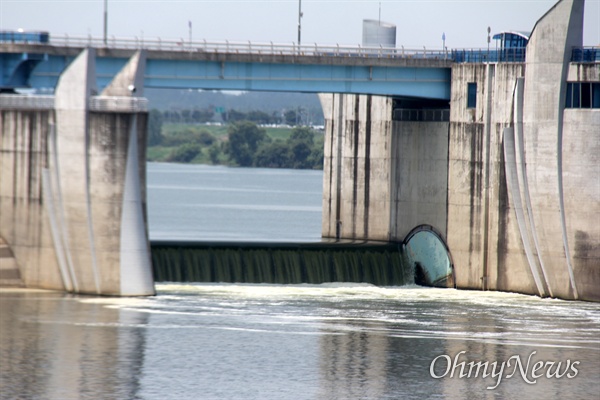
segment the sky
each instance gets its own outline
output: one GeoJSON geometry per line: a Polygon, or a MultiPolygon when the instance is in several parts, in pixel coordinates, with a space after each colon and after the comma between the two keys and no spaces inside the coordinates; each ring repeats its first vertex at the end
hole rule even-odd
{"type": "MultiPolygon", "coordinates": [[[[397,47],[403,46],[408,49],[442,48],[442,34],[445,34],[447,48],[483,48],[487,46],[487,26],[491,27],[492,34],[505,30],[530,31],[538,19],[555,4],[555,0],[387,0],[382,1],[370,0],[343,1],[339,0],[301,1],[303,15],[301,29],[302,44],[324,44],[356,45],[362,42],[362,19],[378,19],[381,9],[381,20],[396,25],[397,47]]],[[[299,0],[219,0],[106,0],[108,11],[108,36],[153,39],[188,39],[191,30],[193,40],[275,43],[290,44],[297,41],[299,0]]],[[[103,37],[104,0],[0,0],[0,30],[45,30],[52,35],[87,36],[103,37]]],[[[584,45],[600,45],[600,0],[586,0],[584,31],[584,45]]]]}

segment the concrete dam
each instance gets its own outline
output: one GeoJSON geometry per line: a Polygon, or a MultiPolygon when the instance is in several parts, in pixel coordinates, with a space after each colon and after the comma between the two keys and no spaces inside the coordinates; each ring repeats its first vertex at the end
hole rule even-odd
{"type": "MultiPolygon", "coordinates": [[[[447,59],[345,57],[342,61],[324,55],[184,54],[216,63],[223,88],[227,88],[228,66],[236,63],[277,64],[334,74],[339,63],[367,74],[328,91],[312,83],[304,89],[319,93],[326,121],[325,131],[322,238],[337,241],[406,244],[422,231],[432,235],[446,247],[452,270],[451,285],[463,289],[509,291],[556,298],[600,301],[600,58],[577,56],[600,51],[582,47],[584,1],[560,0],[537,22],[527,40],[522,57],[491,60],[486,52],[447,59]],[[417,84],[436,81],[439,88],[417,84]],[[369,75],[376,86],[369,92],[369,75]],[[388,81],[378,80],[386,69],[388,81]]],[[[146,70],[153,56],[177,61],[185,56],[126,50],[129,60],[101,91],[96,84],[97,55],[120,51],[89,48],[77,50],[77,55],[59,75],[53,95],[15,95],[9,88],[45,61],[22,56],[10,58],[19,46],[0,44],[6,59],[17,60],[0,97],[0,282],[20,282],[23,286],[81,293],[128,296],[154,294],[153,264],[160,262],[147,237],[145,158],[147,103],[143,96],[143,86],[156,77],[146,70]]],[[[321,260],[302,273],[318,275],[321,260]]],[[[259,73],[260,69],[247,67],[243,73],[259,73]]],[[[378,256],[390,258],[381,247],[378,256]]],[[[251,76],[244,84],[252,87],[251,76]]],[[[355,268],[353,276],[363,277],[355,268]]]]}

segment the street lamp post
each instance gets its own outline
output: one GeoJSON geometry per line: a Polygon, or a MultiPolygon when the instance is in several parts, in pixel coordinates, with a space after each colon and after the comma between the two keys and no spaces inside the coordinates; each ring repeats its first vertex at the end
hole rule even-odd
{"type": "Polygon", "coordinates": [[[444,59],[448,58],[447,57],[446,47],[445,45],[446,37],[445,32],[443,32],[442,37],[443,44],[442,49],[442,50],[444,54],[444,59]]]}
{"type": "Polygon", "coordinates": [[[301,0],[299,0],[298,22],[298,46],[300,50],[301,40],[301,19],[303,15],[302,13],[301,6],[301,0]]]}
{"type": "Polygon", "coordinates": [[[107,25],[108,19],[107,4],[107,0],[104,0],[104,16],[103,35],[103,41],[105,46],[107,46],[107,25]]]}
{"type": "Polygon", "coordinates": [[[488,35],[487,36],[487,60],[489,64],[490,50],[490,46],[491,36],[490,38],[491,31],[491,27],[488,26],[487,31],[488,35]]]}

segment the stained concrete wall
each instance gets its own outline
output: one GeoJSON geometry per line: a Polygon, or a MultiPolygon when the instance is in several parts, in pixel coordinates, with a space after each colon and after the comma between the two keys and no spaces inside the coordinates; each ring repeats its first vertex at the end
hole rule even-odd
{"type": "Polygon", "coordinates": [[[572,46],[581,46],[583,2],[561,0],[536,25],[528,47],[526,63],[474,64],[453,64],[450,123],[392,121],[392,100],[378,97],[342,95],[321,95],[326,123],[323,236],[363,240],[403,240],[412,229],[423,224],[434,226],[447,243],[453,260],[456,286],[460,288],[508,291],[571,299],[600,301],[600,109],[565,109],[567,82],[600,82],[600,63],[569,63],[572,46]],[[477,85],[475,108],[467,106],[469,82],[477,85]]]}
{"type": "Polygon", "coordinates": [[[390,189],[390,175],[391,155],[389,151],[391,139],[391,100],[383,97],[362,95],[320,95],[326,121],[324,159],[323,204],[323,237],[333,238],[389,240],[390,189]]]}
{"type": "Polygon", "coordinates": [[[20,101],[20,110],[12,109],[7,106],[0,110],[0,234],[6,246],[6,251],[12,254],[12,261],[7,257],[5,261],[12,263],[13,276],[18,275],[25,286],[52,289],[62,289],[63,285],[50,231],[49,220],[44,206],[42,184],[42,170],[48,167],[49,142],[50,130],[55,121],[54,110],[38,105],[40,98],[30,97],[20,101]]]}
{"type": "Polygon", "coordinates": [[[597,250],[600,242],[590,240],[598,237],[598,216],[600,212],[600,198],[597,194],[597,181],[593,182],[593,174],[597,174],[598,134],[600,127],[596,117],[587,114],[598,114],[598,110],[579,111],[565,110],[566,88],[570,67],[569,62],[573,46],[582,46],[583,1],[559,1],[536,25],[528,45],[524,92],[524,142],[527,165],[528,184],[531,195],[531,211],[539,240],[538,252],[540,263],[546,267],[549,289],[554,296],[570,298],[600,298],[600,289],[580,293],[579,285],[600,284],[599,278],[600,258],[595,260],[596,267],[590,271],[579,255],[575,266],[575,242],[579,241],[579,246],[597,250]]]}
{"type": "Polygon", "coordinates": [[[392,154],[391,191],[390,240],[401,241],[415,228],[424,225],[432,226],[446,241],[447,221],[447,212],[448,138],[449,122],[394,121],[391,146],[390,150],[392,154]]]}
{"type": "Polygon", "coordinates": [[[600,64],[569,64],[572,46],[581,45],[583,1],[560,1],[537,23],[528,46],[526,65],[510,64],[487,65],[467,64],[453,65],[448,190],[448,242],[455,264],[457,287],[502,290],[572,299],[600,300],[600,214],[599,155],[600,110],[564,109],[567,81],[597,81],[600,76],[600,64]],[[477,83],[477,106],[473,109],[466,109],[468,82],[477,83]]]}
{"type": "Polygon", "coordinates": [[[448,184],[448,245],[451,250],[455,268],[456,285],[460,288],[506,290],[529,293],[534,282],[522,245],[514,211],[509,199],[506,180],[503,130],[512,125],[514,84],[524,73],[524,64],[458,64],[453,67],[453,77],[449,147],[448,184]],[[467,108],[467,83],[477,83],[477,99],[475,108],[467,108]]]}
{"type": "Polygon", "coordinates": [[[38,96],[0,95],[2,138],[0,152],[0,235],[10,248],[24,286],[62,290],[70,292],[110,295],[148,295],[154,293],[147,229],[145,186],[146,111],[145,101],[118,87],[135,83],[143,68],[143,53],[136,55],[100,97],[96,94],[93,50],[85,50],[60,77],[55,97],[40,111],[38,96]]]}
{"type": "Polygon", "coordinates": [[[323,201],[323,237],[357,240],[367,240],[402,241],[411,230],[420,225],[431,225],[444,235],[446,231],[446,206],[448,122],[420,122],[392,121],[392,99],[379,96],[357,95],[327,95],[320,95],[326,121],[325,136],[323,201]]]}

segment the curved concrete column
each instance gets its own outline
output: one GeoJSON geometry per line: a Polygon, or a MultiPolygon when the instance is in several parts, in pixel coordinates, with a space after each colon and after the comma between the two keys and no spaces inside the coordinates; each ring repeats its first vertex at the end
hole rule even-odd
{"type": "MultiPolygon", "coordinates": [[[[549,272],[549,284],[553,293],[559,297],[580,298],[574,272],[573,251],[569,231],[576,227],[568,226],[579,219],[574,215],[567,215],[567,206],[577,212],[581,207],[575,205],[578,196],[572,196],[565,193],[564,178],[570,176],[570,171],[565,170],[565,161],[574,158],[585,159],[591,156],[586,149],[583,153],[573,154],[565,139],[564,112],[568,71],[572,47],[582,45],[582,34],[584,2],[580,0],[561,0],[537,22],[531,35],[527,50],[524,96],[524,142],[527,167],[527,173],[533,218],[540,244],[539,254],[540,260],[549,272]]],[[[575,229],[587,232],[593,229],[587,222],[575,229]]],[[[589,204],[593,208],[599,209],[597,205],[589,204]]]]}
{"type": "Polygon", "coordinates": [[[143,53],[137,53],[104,91],[101,96],[96,96],[93,50],[84,50],[60,78],[56,93],[55,105],[57,118],[56,150],[54,172],[58,178],[58,184],[53,192],[60,195],[53,196],[57,229],[62,240],[54,243],[59,255],[63,246],[71,283],[65,280],[65,288],[73,287],[73,292],[115,295],[152,295],[154,291],[145,214],[145,152],[138,149],[145,149],[145,129],[146,113],[144,100],[137,96],[141,94],[145,59],[143,53]]]}

